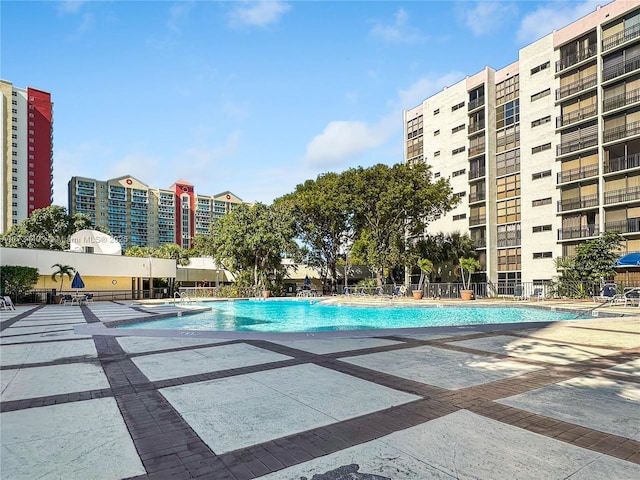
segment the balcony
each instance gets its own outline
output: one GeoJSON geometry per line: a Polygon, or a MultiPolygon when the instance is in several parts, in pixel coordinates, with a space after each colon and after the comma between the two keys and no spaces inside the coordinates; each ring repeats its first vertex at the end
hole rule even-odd
{"type": "Polygon", "coordinates": [[[485,166],[483,165],[479,168],[471,168],[469,171],[468,176],[469,180],[484,177],[486,173],[485,170],[485,166]]]}
{"type": "Polygon", "coordinates": [[[558,172],[557,177],[557,183],[559,184],[571,182],[598,175],[598,165],[594,164],[576,168],[569,170],[558,172]]]}
{"type": "Polygon", "coordinates": [[[476,248],[486,248],[486,243],[487,245],[486,238],[476,238],[472,240],[474,240],[476,248]]]}
{"type": "Polygon", "coordinates": [[[630,72],[640,69],[640,55],[637,55],[621,63],[607,68],[603,70],[602,79],[603,82],[616,78],[630,72]]]}
{"type": "Polygon", "coordinates": [[[485,97],[483,96],[476,99],[472,100],[469,101],[468,106],[468,111],[471,111],[483,106],[484,106],[485,102],[485,97]]]}
{"type": "Polygon", "coordinates": [[[563,212],[573,210],[593,207],[598,206],[598,194],[592,194],[570,199],[557,202],[558,212],[563,212]]]}
{"type": "Polygon", "coordinates": [[[482,130],[485,129],[485,122],[478,122],[480,123],[470,124],[468,128],[468,134],[470,135],[477,132],[482,130]]]}
{"type": "Polygon", "coordinates": [[[594,133],[578,139],[565,142],[557,146],[557,156],[564,155],[576,151],[595,146],[598,144],[598,133],[594,133]]]}
{"type": "Polygon", "coordinates": [[[640,232],[640,218],[630,218],[630,219],[619,221],[605,222],[605,231],[614,231],[620,233],[633,233],[640,232]]]}
{"type": "Polygon", "coordinates": [[[607,205],[634,201],[640,199],[640,187],[628,187],[630,188],[621,189],[605,192],[604,200],[604,204],[607,205]]]}
{"type": "Polygon", "coordinates": [[[484,201],[486,198],[486,193],[484,192],[474,192],[469,194],[469,203],[474,203],[484,201]]]}
{"type": "Polygon", "coordinates": [[[556,90],[556,101],[560,100],[564,98],[575,94],[592,87],[597,84],[597,74],[592,74],[564,86],[556,90]]]}
{"type": "Polygon", "coordinates": [[[486,148],[484,143],[483,145],[479,145],[469,148],[468,151],[468,157],[472,157],[483,154],[484,153],[486,148]]]}
{"type": "Polygon", "coordinates": [[[603,112],[606,112],[620,108],[640,101],[640,88],[603,100],[603,112]]]}
{"type": "Polygon", "coordinates": [[[611,49],[632,39],[636,38],[640,36],[640,24],[636,24],[631,26],[620,32],[611,36],[607,37],[602,40],[602,51],[605,52],[611,49]]]}
{"type": "Polygon", "coordinates": [[[558,128],[572,124],[595,116],[597,112],[597,105],[593,104],[579,109],[575,111],[556,117],[556,128],[558,128]]]}
{"type": "Polygon", "coordinates": [[[581,238],[594,237],[599,235],[599,226],[595,224],[583,225],[585,226],[563,228],[558,230],[558,240],[580,239],[581,238]]]}
{"type": "Polygon", "coordinates": [[[497,248],[521,246],[521,239],[519,238],[498,238],[497,241],[497,248]]]}
{"type": "Polygon", "coordinates": [[[481,214],[483,215],[470,216],[469,219],[469,225],[472,226],[484,224],[486,223],[486,214],[481,214]]]}
{"type": "Polygon", "coordinates": [[[556,61],[555,68],[556,66],[556,73],[560,72],[596,55],[596,49],[594,45],[590,45],[587,49],[579,51],[567,56],[560,60],[556,61]]]}
{"type": "Polygon", "coordinates": [[[640,153],[635,153],[627,156],[610,159],[604,163],[604,173],[611,173],[628,169],[640,167],[640,153]]]}
{"type": "Polygon", "coordinates": [[[606,143],[622,139],[626,137],[632,136],[640,134],[640,121],[634,122],[607,130],[604,131],[603,142],[606,143]]]}

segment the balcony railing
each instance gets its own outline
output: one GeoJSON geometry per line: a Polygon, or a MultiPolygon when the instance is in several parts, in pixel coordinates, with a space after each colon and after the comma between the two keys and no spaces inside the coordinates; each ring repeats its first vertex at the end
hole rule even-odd
{"type": "Polygon", "coordinates": [[[575,111],[556,117],[556,126],[557,128],[569,125],[585,119],[590,118],[596,115],[597,109],[597,105],[593,104],[579,109],[575,111]]]}
{"type": "Polygon", "coordinates": [[[595,86],[597,83],[597,74],[591,74],[576,81],[566,85],[560,88],[556,89],[556,100],[560,100],[563,98],[570,96],[588,88],[595,86]]]}
{"type": "Polygon", "coordinates": [[[477,249],[478,248],[485,248],[487,243],[486,240],[486,238],[475,238],[474,241],[477,249]]]}
{"type": "Polygon", "coordinates": [[[563,240],[583,238],[590,237],[599,236],[599,226],[595,224],[590,224],[582,226],[558,229],[558,240],[563,240]]]}
{"type": "Polygon", "coordinates": [[[469,101],[468,106],[468,111],[474,110],[484,105],[485,101],[485,97],[483,96],[476,99],[472,100],[469,101]]]}
{"type": "Polygon", "coordinates": [[[596,49],[593,44],[585,49],[576,52],[567,56],[556,62],[556,72],[559,72],[568,68],[583,61],[596,55],[596,49]]]}
{"type": "Polygon", "coordinates": [[[620,76],[638,69],[640,69],[640,55],[637,55],[621,63],[607,68],[603,70],[603,81],[607,81],[616,78],[620,76]]]}
{"type": "Polygon", "coordinates": [[[604,100],[603,105],[603,111],[606,112],[629,105],[636,102],[640,101],[640,88],[633,90],[629,91],[604,100]]]}
{"type": "Polygon", "coordinates": [[[613,221],[605,223],[605,231],[614,231],[620,233],[631,233],[640,232],[640,218],[630,218],[630,219],[619,221],[613,221]]]}
{"type": "Polygon", "coordinates": [[[479,122],[474,124],[470,124],[468,128],[468,133],[469,135],[484,129],[485,127],[485,122],[479,122]]]}
{"type": "Polygon", "coordinates": [[[598,205],[598,194],[592,194],[576,198],[560,201],[557,202],[558,208],[558,212],[562,212],[566,211],[593,207],[598,205]]]}
{"type": "Polygon", "coordinates": [[[597,133],[592,133],[594,134],[587,135],[578,139],[562,143],[559,145],[557,145],[557,156],[562,155],[576,151],[595,146],[598,144],[598,137],[597,133]]]}
{"type": "Polygon", "coordinates": [[[605,205],[634,201],[640,199],[640,187],[628,187],[628,188],[616,190],[605,192],[604,201],[605,205]]]}
{"type": "Polygon", "coordinates": [[[602,41],[602,48],[603,52],[607,51],[629,40],[636,38],[640,35],[640,24],[630,26],[623,31],[605,38],[602,41]]]}
{"type": "Polygon", "coordinates": [[[560,184],[575,181],[586,178],[598,175],[598,165],[594,164],[576,168],[569,170],[558,172],[557,177],[557,183],[560,184]]]}
{"type": "Polygon", "coordinates": [[[469,148],[468,151],[468,156],[471,157],[479,155],[484,153],[486,148],[484,143],[483,145],[479,145],[469,148]]]}
{"type": "Polygon", "coordinates": [[[497,246],[498,248],[520,246],[521,244],[521,239],[519,238],[498,238],[497,241],[497,246]]]}
{"type": "Polygon", "coordinates": [[[484,192],[477,192],[479,193],[474,192],[469,195],[469,203],[473,203],[483,201],[486,199],[486,193],[484,192]]]}
{"type": "Polygon", "coordinates": [[[486,213],[482,215],[470,216],[469,219],[469,225],[472,226],[476,225],[485,224],[486,222],[486,213]]]}
{"type": "Polygon", "coordinates": [[[640,167],[640,153],[635,153],[627,156],[610,159],[604,163],[604,173],[610,173],[628,169],[640,167]]]}
{"type": "Polygon", "coordinates": [[[604,131],[603,140],[605,143],[618,140],[623,138],[640,134],[640,121],[634,122],[607,130],[604,131]]]}
{"type": "Polygon", "coordinates": [[[486,174],[484,164],[481,168],[473,169],[470,170],[468,176],[469,180],[471,180],[477,178],[484,177],[486,174]]]}

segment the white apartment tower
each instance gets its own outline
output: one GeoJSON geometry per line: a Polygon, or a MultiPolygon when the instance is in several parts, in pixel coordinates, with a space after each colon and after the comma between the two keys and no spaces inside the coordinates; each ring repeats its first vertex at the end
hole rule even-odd
{"type": "Polygon", "coordinates": [[[611,230],[623,234],[627,251],[640,250],[640,4],[636,1],[617,0],[521,49],[517,61],[499,70],[488,67],[430,97],[414,108],[404,111],[405,162],[427,162],[435,177],[449,177],[454,193],[462,200],[452,212],[429,225],[429,233],[458,231],[470,234],[476,241],[484,279],[498,286],[498,293],[507,293],[508,286],[523,282],[542,283],[556,275],[554,258],[572,255],[579,243],[611,230]]]}

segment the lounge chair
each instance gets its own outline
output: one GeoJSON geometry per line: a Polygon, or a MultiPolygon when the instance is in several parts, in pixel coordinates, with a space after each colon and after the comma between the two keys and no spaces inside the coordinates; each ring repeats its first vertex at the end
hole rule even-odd
{"type": "Polygon", "coordinates": [[[598,301],[602,302],[607,303],[611,302],[614,297],[615,297],[617,288],[616,284],[609,283],[611,284],[605,284],[602,288],[599,295],[595,295],[593,298],[594,301],[598,301]]]}
{"type": "Polygon", "coordinates": [[[85,302],[86,304],[91,303],[93,303],[94,295],[95,294],[89,293],[85,295],[85,302]]]}
{"type": "Polygon", "coordinates": [[[15,307],[10,297],[9,296],[5,296],[1,298],[0,297],[1,306],[3,310],[15,310],[15,307]]]}
{"type": "Polygon", "coordinates": [[[60,300],[60,304],[69,305],[73,304],[73,297],[69,294],[66,294],[62,295],[60,300]]]}
{"type": "Polygon", "coordinates": [[[406,292],[406,286],[402,285],[403,286],[396,286],[392,295],[392,298],[405,296],[406,292]]]}
{"type": "Polygon", "coordinates": [[[614,295],[608,305],[619,305],[621,304],[626,307],[628,305],[636,306],[640,306],[640,287],[626,289],[623,294],[618,294],[614,295]]]}
{"type": "Polygon", "coordinates": [[[523,293],[523,289],[522,286],[516,286],[515,288],[514,286],[513,300],[516,301],[521,300],[525,300],[525,297],[523,293]]]}
{"type": "Polygon", "coordinates": [[[530,299],[534,299],[538,301],[540,301],[544,300],[544,291],[542,287],[540,287],[534,289],[532,294],[530,295],[530,299]]]}

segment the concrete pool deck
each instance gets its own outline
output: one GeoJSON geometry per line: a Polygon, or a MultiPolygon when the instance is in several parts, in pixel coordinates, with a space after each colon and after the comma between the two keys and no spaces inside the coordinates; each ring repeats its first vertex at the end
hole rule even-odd
{"type": "MultiPolygon", "coordinates": [[[[640,479],[640,315],[598,318],[543,324],[530,324],[303,335],[271,334],[243,335],[105,328],[111,322],[176,314],[180,306],[100,302],[86,306],[18,306],[15,311],[1,311],[0,478],[13,479],[152,479],[379,480],[476,478],[483,479],[640,479]]],[[[595,303],[531,302],[564,309],[590,309],[595,303]]],[[[632,307],[603,307],[602,314],[640,314],[632,307]]]]}

